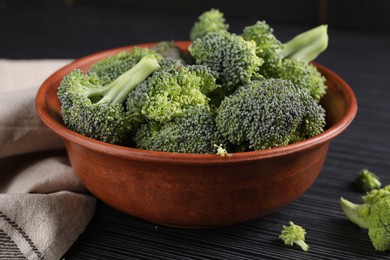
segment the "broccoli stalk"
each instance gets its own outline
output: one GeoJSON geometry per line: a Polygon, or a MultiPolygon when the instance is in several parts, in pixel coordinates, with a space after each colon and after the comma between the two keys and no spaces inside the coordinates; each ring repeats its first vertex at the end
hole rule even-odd
{"type": "Polygon", "coordinates": [[[143,81],[154,71],[159,68],[159,64],[153,55],[148,55],[141,59],[142,60],[129,70],[121,75],[113,81],[105,86],[98,88],[89,88],[85,93],[88,97],[88,98],[92,99],[95,97],[103,97],[95,104],[100,105],[108,105],[123,104],[127,98],[130,91],[143,81]]]}
{"type": "Polygon", "coordinates": [[[299,60],[303,60],[308,62],[312,61],[322,52],[327,48],[328,42],[327,25],[321,25],[297,35],[293,38],[287,42],[283,44],[282,48],[275,51],[283,58],[287,58],[299,60]]]}
{"type": "Polygon", "coordinates": [[[283,240],[286,245],[292,246],[295,244],[299,246],[303,251],[307,251],[309,250],[309,246],[305,241],[305,237],[306,233],[305,229],[298,225],[296,225],[291,221],[289,221],[289,226],[283,226],[283,229],[279,237],[279,238],[283,240]]]}
{"type": "Polygon", "coordinates": [[[368,234],[375,249],[379,251],[385,251],[390,250],[390,185],[389,185],[381,189],[374,189],[362,197],[364,204],[355,204],[341,197],[340,202],[341,207],[348,219],[360,227],[368,230],[368,234]]]}
{"type": "Polygon", "coordinates": [[[122,143],[131,129],[128,113],[125,110],[124,104],[130,91],[143,81],[153,72],[160,67],[154,55],[148,55],[143,58],[133,67],[118,77],[109,84],[105,85],[106,80],[101,78],[95,73],[89,73],[85,75],[78,69],[72,71],[67,75],[63,79],[58,90],[57,94],[61,104],[61,110],[64,122],[68,128],[86,136],[99,140],[111,143],[122,143]]]}

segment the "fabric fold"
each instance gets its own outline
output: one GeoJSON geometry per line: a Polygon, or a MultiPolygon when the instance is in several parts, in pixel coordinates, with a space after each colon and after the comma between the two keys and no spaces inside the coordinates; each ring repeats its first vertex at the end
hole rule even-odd
{"type": "Polygon", "coordinates": [[[90,195],[72,169],[65,150],[63,140],[43,124],[36,114],[35,109],[35,96],[40,85],[52,72],[69,62],[68,60],[43,60],[13,61],[0,59],[0,259],[60,259],[85,229],[95,212],[96,199],[90,195]]]}

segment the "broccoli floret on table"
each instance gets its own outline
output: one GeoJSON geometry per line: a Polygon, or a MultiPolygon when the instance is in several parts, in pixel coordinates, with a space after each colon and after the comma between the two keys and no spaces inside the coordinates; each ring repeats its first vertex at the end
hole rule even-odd
{"type": "Polygon", "coordinates": [[[216,123],[219,130],[232,144],[242,147],[246,147],[246,150],[259,150],[281,146],[303,140],[319,134],[323,131],[325,124],[325,110],[312,98],[308,92],[297,87],[289,81],[281,79],[262,79],[264,80],[253,81],[241,87],[231,95],[225,98],[217,110],[216,123]]]}
{"type": "Polygon", "coordinates": [[[306,230],[302,227],[299,225],[294,224],[292,221],[289,221],[289,226],[283,226],[283,230],[279,236],[279,238],[283,240],[283,242],[287,245],[292,246],[295,244],[299,246],[303,251],[307,251],[309,250],[309,246],[305,241],[306,230]]]}
{"type": "Polygon", "coordinates": [[[72,71],[64,77],[59,87],[57,94],[61,104],[61,112],[63,117],[64,123],[68,128],[88,137],[107,142],[120,144],[124,142],[128,132],[132,130],[132,126],[129,122],[130,116],[125,110],[124,104],[130,91],[143,81],[153,72],[160,67],[154,55],[147,55],[140,60],[137,64],[108,84],[105,84],[106,80],[101,78],[95,73],[89,73],[85,76],[82,71],[78,69],[72,71]]]}
{"type": "Polygon", "coordinates": [[[130,92],[126,103],[128,111],[132,116],[134,120],[141,123],[147,121],[155,121],[159,123],[165,123],[170,121],[176,117],[181,115],[188,107],[196,105],[199,106],[208,106],[209,99],[202,91],[213,87],[209,85],[205,86],[206,83],[211,84],[209,79],[205,79],[199,74],[188,67],[183,65],[177,60],[167,59],[160,62],[161,68],[151,76],[130,92]]]}
{"type": "Polygon", "coordinates": [[[300,87],[308,90],[314,98],[318,101],[324,96],[326,89],[325,78],[320,74],[315,66],[309,63],[327,48],[328,43],[327,26],[323,25],[314,28],[298,35],[286,43],[282,44],[276,38],[273,33],[273,29],[264,21],[258,21],[253,25],[245,27],[241,36],[246,40],[252,40],[256,42],[256,54],[265,61],[261,67],[259,73],[266,78],[281,78],[289,80],[300,87]]]}
{"type": "Polygon", "coordinates": [[[219,10],[215,9],[211,9],[211,10],[205,12],[201,14],[198,18],[198,20],[193,26],[190,33],[190,39],[193,41],[204,36],[208,33],[217,31],[222,30],[228,30],[229,26],[225,21],[224,15],[219,10]]]}
{"type": "Polygon", "coordinates": [[[390,185],[380,189],[374,189],[362,197],[364,204],[355,204],[343,198],[340,198],[340,204],[342,209],[349,220],[360,227],[368,230],[368,234],[374,248],[379,251],[386,251],[390,250],[390,185]]]}
{"type": "Polygon", "coordinates": [[[381,187],[381,183],[378,176],[377,176],[372,172],[367,169],[362,169],[359,174],[356,178],[355,181],[355,185],[358,190],[363,191],[370,191],[374,189],[378,189],[381,187]]]}
{"type": "Polygon", "coordinates": [[[263,62],[263,60],[256,55],[256,45],[254,41],[246,41],[240,36],[222,30],[220,31],[212,32],[205,35],[204,37],[196,39],[189,47],[189,51],[194,58],[197,64],[207,66],[218,74],[218,81],[228,93],[234,91],[237,86],[244,84],[257,77],[259,69],[263,62]]]}
{"type": "Polygon", "coordinates": [[[122,51],[114,55],[101,60],[93,64],[90,69],[88,73],[96,73],[105,83],[109,83],[118,77],[122,74],[130,69],[140,61],[144,57],[148,55],[154,55],[159,62],[164,58],[159,54],[154,51],[148,48],[135,47],[128,51],[122,51]]]}
{"type": "Polygon", "coordinates": [[[191,153],[208,154],[215,153],[214,143],[226,145],[226,141],[218,131],[216,127],[214,114],[207,107],[201,106],[191,106],[184,111],[182,115],[176,117],[168,123],[162,124],[152,121],[141,126],[137,132],[134,138],[137,145],[137,148],[149,150],[170,152],[185,153],[191,153]]]}

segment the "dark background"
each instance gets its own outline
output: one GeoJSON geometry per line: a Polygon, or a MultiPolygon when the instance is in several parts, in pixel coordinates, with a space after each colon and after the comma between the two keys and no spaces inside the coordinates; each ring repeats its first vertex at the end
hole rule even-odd
{"type": "Polygon", "coordinates": [[[390,33],[390,0],[382,0],[359,1],[355,0],[269,0],[209,1],[201,0],[173,1],[150,0],[146,1],[134,0],[34,0],[0,0],[0,58],[76,58],[99,50],[144,42],[167,40],[186,40],[193,23],[200,13],[213,7],[217,8],[224,12],[233,32],[240,33],[244,26],[253,23],[257,20],[265,20],[275,28],[275,34],[280,36],[283,41],[296,32],[293,26],[303,26],[307,28],[326,22],[332,30],[347,30],[390,33]],[[288,25],[292,31],[285,33],[280,33],[277,26],[288,25]]]}

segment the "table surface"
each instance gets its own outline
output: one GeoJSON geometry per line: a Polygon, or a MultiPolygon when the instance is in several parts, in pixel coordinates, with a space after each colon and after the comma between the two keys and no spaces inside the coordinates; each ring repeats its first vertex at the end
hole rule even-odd
{"type": "MultiPolygon", "coordinates": [[[[65,255],[64,259],[242,259],[390,259],[390,253],[382,253],[374,251],[366,231],[347,221],[339,206],[340,196],[359,203],[362,192],[356,191],[352,184],[354,179],[362,168],[368,168],[379,176],[383,184],[390,184],[390,65],[390,35],[378,32],[348,31],[329,27],[330,44],[327,51],[318,58],[317,62],[333,70],[348,82],[354,91],[358,101],[358,114],[351,126],[331,143],[326,161],[319,177],[308,191],[293,203],[277,212],[260,219],[225,228],[198,230],[178,229],[155,225],[120,212],[99,201],[95,216],[86,230],[65,255]],[[295,247],[286,247],[278,237],[283,225],[287,224],[290,220],[305,227],[307,232],[306,240],[310,247],[309,252],[304,252],[295,247]]],[[[124,24],[111,32],[107,27],[95,28],[100,23],[107,24],[102,11],[96,15],[89,13],[91,19],[82,24],[80,30],[75,30],[72,20],[58,30],[59,21],[54,21],[54,27],[47,26],[29,31],[29,29],[18,27],[18,22],[11,24],[1,23],[12,16],[12,12],[0,13],[0,29],[7,36],[5,41],[0,41],[0,58],[73,58],[85,55],[99,50],[144,42],[176,39],[185,40],[194,17],[179,17],[151,15],[134,14],[126,19],[123,14],[111,16],[110,26],[120,23],[122,18],[130,25],[127,29],[124,24]],[[18,50],[18,43],[36,40],[35,46],[18,50]],[[99,41],[99,30],[105,33],[103,40],[99,41]],[[87,36],[81,31],[94,28],[87,36]],[[127,30],[125,35],[120,30],[127,30]],[[65,39],[60,38],[68,33],[65,39]]],[[[297,33],[310,28],[306,26],[274,25],[275,33],[281,40],[285,40],[297,33]]],[[[239,31],[248,21],[231,21],[232,31],[239,31]]],[[[35,19],[35,23],[43,23],[48,19],[53,18],[57,15],[45,13],[35,19]]],[[[33,21],[33,15],[26,11],[19,23],[33,21]]],[[[73,16],[81,18],[87,11],[79,11],[73,16]]]]}

